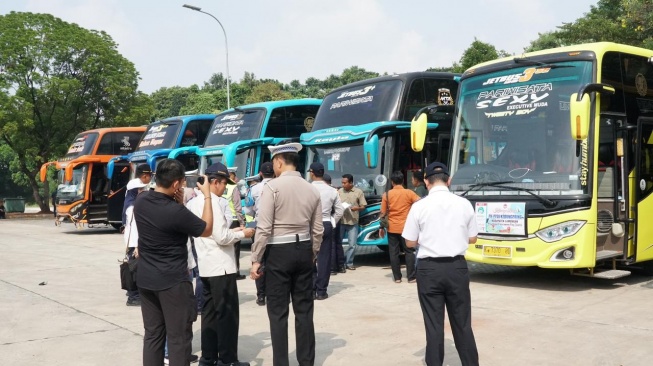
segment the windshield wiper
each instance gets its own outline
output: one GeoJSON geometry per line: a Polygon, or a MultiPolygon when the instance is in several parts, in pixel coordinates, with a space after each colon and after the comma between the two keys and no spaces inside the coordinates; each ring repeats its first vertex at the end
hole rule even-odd
{"type": "MultiPolygon", "coordinates": [[[[543,197],[535,193],[531,189],[509,186],[500,186],[509,190],[526,192],[534,197],[547,208],[552,208],[556,206],[558,202],[543,197]]],[[[503,184],[512,183],[516,183],[512,181],[500,181],[498,182],[494,182],[474,184],[466,191],[461,194],[461,196],[465,196],[469,192],[477,189],[482,187],[493,186],[498,186],[503,184]]]]}
{"type": "Polygon", "coordinates": [[[494,186],[496,186],[509,183],[515,183],[512,181],[498,181],[494,182],[479,183],[471,185],[470,184],[470,188],[465,191],[460,196],[464,196],[471,191],[473,191],[483,187],[494,186]]]}
{"type": "Polygon", "coordinates": [[[239,107],[235,107],[234,110],[240,113],[241,113],[247,114],[256,113],[256,110],[248,109],[246,110],[239,107]]]}
{"type": "Polygon", "coordinates": [[[566,65],[552,64],[539,61],[532,60],[527,58],[522,58],[516,57],[512,60],[518,64],[524,64],[528,65],[537,66],[540,68],[549,68],[553,69],[558,68],[563,68],[576,67],[571,65],[566,65]]]}

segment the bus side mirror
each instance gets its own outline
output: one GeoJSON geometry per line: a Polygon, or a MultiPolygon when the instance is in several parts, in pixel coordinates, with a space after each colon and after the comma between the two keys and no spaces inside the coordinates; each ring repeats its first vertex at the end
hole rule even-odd
{"type": "Polygon", "coordinates": [[[410,133],[411,139],[411,147],[413,151],[417,152],[421,152],[424,146],[426,138],[427,130],[427,122],[428,120],[427,113],[424,112],[420,113],[412,120],[410,133]]]}
{"type": "Polygon", "coordinates": [[[378,160],[379,140],[378,135],[375,134],[365,139],[363,146],[364,154],[364,160],[367,168],[372,168],[370,169],[376,168],[378,164],[378,160]]]}
{"type": "Polygon", "coordinates": [[[45,182],[47,175],[47,170],[48,166],[52,163],[45,163],[41,166],[40,170],[40,174],[39,177],[41,182],[45,182]]]}
{"type": "Polygon", "coordinates": [[[578,93],[573,93],[570,97],[570,125],[571,137],[576,140],[582,140],[586,139],[589,132],[590,102],[590,98],[588,94],[584,94],[579,98],[578,93]]]}
{"type": "Polygon", "coordinates": [[[115,164],[115,160],[112,158],[107,164],[107,178],[112,180],[114,168],[115,164]]]}
{"type": "Polygon", "coordinates": [[[65,182],[69,182],[72,181],[73,175],[73,164],[68,164],[64,169],[64,180],[65,182]]]}

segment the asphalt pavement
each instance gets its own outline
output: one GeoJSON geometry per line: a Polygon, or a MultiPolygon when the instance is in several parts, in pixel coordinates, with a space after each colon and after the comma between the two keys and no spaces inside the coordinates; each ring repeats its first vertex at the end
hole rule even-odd
{"type": "MultiPolygon", "coordinates": [[[[112,228],[75,229],[71,224],[56,227],[52,220],[0,220],[0,251],[3,255],[0,270],[0,365],[54,365],[140,366],[143,330],[140,308],[125,306],[126,296],[120,286],[118,265],[124,251],[121,236],[112,228]]],[[[650,365],[653,361],[653,278],[636,274],[612,281],[571,276],[565,271],[470,264],[473,325],[482,365],[650,365]]],[[[415,284],[393,283],[386,254],[374,247],[362,248],[355,261],[359,269],[332,277],[327,300],[315,302],[316,365],[424,365],[425,334],[415,284]]],[[[269,327],[265,307],[256,306],[254,281],[247,279],[238,282],[240,306],[239,358],[255,365],[272,365],[269,327]]],[[[445,324],[445,365],[460,365],[447,320],[445,324]]],[[[289,322],[291,365],[296,365],[292,310],[289,322]]],[[[193,353],[200,355],[200,321],[194,324],[193,353]]],[[[249,247],[245,245],[241,254],[242,272],[249,270],[249,247]]]]}

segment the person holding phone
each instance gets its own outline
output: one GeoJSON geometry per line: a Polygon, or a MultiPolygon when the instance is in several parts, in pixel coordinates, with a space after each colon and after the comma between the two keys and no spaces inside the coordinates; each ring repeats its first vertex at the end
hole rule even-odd
{"type": "Polygon", "coordinates": [[[254,228],[239,228],[230,229],[218,202],[228,184],[234,183],[230,178],[227,168],[221,163],[215,163],[208,167],[205,172],[210,189],[210,195],[199,195],[186,203],[189,210],[199,217],[204,209],[205,202],[213,200],[213,231],[211,236],[195,238],[195,247],[197,252],[199,273],[203,288],[204,301],[202,310],[201,329],[201,344],[202,354],[199,365],[221,365],[248,366],[250,363],[238,361],[239,301],[237,283],[237,260],[234,248],[234,244],[244,238],[251,238],[254,234],[254,228]]]}

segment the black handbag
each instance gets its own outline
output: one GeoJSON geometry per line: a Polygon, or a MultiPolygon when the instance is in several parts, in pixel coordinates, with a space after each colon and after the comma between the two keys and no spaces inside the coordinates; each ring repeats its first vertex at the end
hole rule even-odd
{"type": "Polygon", "coordinates": [[[132,258],[124,260],[120,265],[121,288],[128,291],[134,291],[138,289],[136,283],[136,274],[138,258],[132,258]]]}

